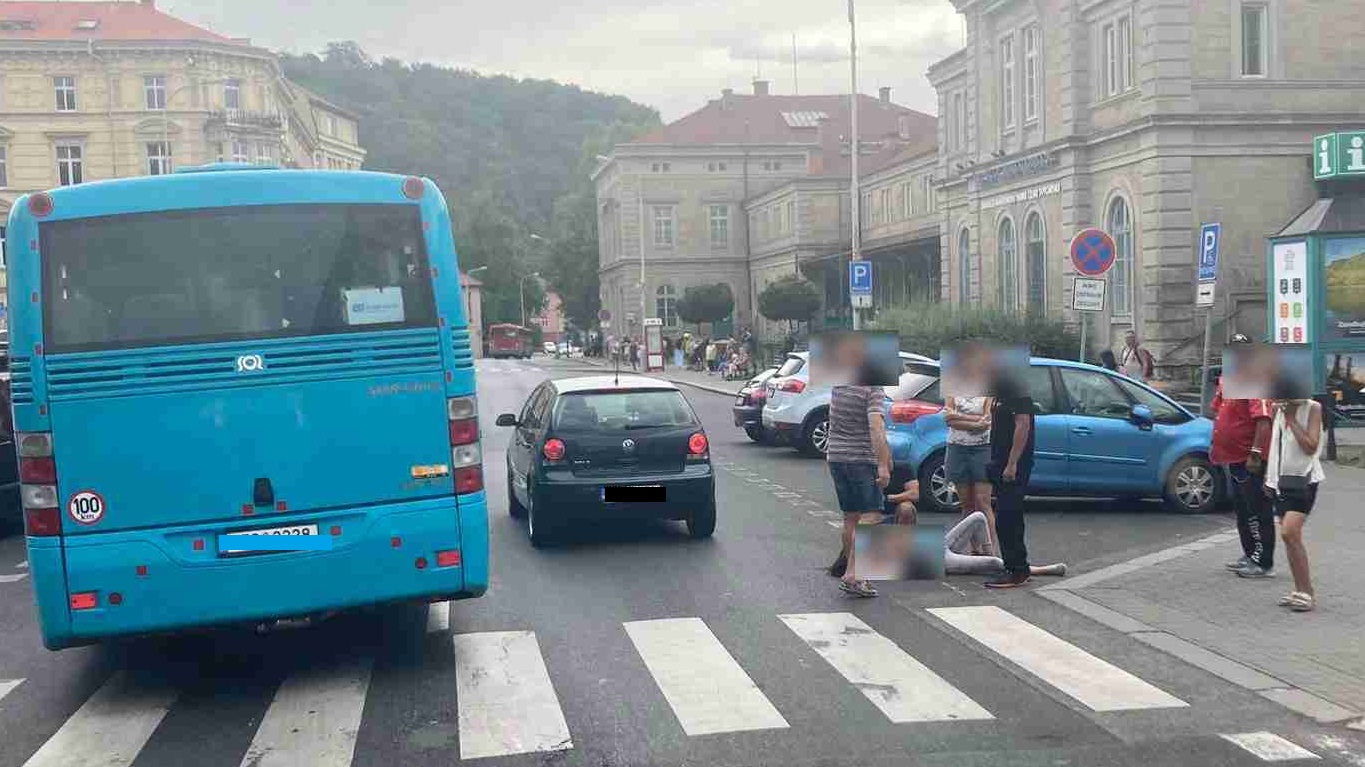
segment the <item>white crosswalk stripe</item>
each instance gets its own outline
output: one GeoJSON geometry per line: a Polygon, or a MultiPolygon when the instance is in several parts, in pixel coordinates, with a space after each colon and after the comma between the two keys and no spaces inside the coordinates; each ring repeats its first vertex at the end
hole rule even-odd
{"type": "Polygon", "coordinates": [[[782,614],[778,616],[785,624],[859,690],[894,723],[994,719],[993,715],[888,639],[874,631],[851,613],[782,614]]]}
{"type": "Polygon", "coordinates": [[[17,574],[0,574],[0,583],[13,583],[21,581],[27,578],[27,573],[19,573],[17,574]]]}
{"type": "Polygon", "coordinates": [[[16,679],[10,680],[4,679],[0,679],[0,702],[11,692],[22,684],[26,680],[22,679],[16,679]]]}
{"type": "Polygon", "coordinates": [[[426,633],[436,633],[448,631],[449,626],[449,615],[450,603],[446,601],[434,603],[428,605],[427,623],[426,633]]]}
{"type": "Polygon", "coordinates": [[[787,722],[700,618],[679,618],[624,623],[625,629],[688,736],[726,732],[786,728],[787,722]]]}
{"type": "Polygon", "coordinates": [[[1314,760],[1321,759],[1318,755],[1284,738],[1273,733],[1261,731],[1257,732],[1234,734],[1224,734],[1220,736],[1266,762],[1301,760],[1310,759],[1314,760]]]}
{"type": "Polygon", "coordinates": [[[96,763],[104,767],[125,767],[133,762],[177,698],[177,690],[154,684],[145,685],[125,672],[117,672],[76,711],[44,745],[25,762],[24,767],[82,767],[96,763]]]}
{"type": "Polygon", "coordinates": [[[24,560],[15,565],[15,569],[27,569],[29,565],[28,561],[24,560]]]}
{"type": "Polygon", "coordinates": [[[1097,712],[1183,707],[1188,704],[1113,665],[998,607],[988,605],[929,609],[930,613],[1019,666],[1024,670],[1097,712]]]}
{"type": "Polygon", "coordinates": [[[348,767],[351,762],[371,676],[372,662],[371,658],[359,658],[336,668],[317,669],[287,678],[279,688],[265,714],[241,763],[242,767],[290,767],[305,764],[315,767],[348,767]]]}
{"type": "Polygon", "coordinates": [[[568,727],[533,631],[515,631],[464,634],[453,637],[456,669],[460,758],[467,759],[525,753],[568,750],[573,747],[568,727]]]}

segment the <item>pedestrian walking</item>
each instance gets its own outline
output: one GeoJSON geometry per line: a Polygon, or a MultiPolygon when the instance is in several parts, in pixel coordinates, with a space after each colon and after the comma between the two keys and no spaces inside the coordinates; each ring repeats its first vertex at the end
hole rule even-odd
{"type": "Polygon", "coordinates": [[[995,514],[996,538],[1003,562],[1004,573],[985,582],[986,587],[1000,589],[1017,587],[1029,582],[1031,575],[1025,539],[1024,500],[1034,462],[1035,433],[1033,400],[1021,382],[1007,376],[997,378],[990,414],[990,462],[987,470],[996,495],[995,514]]]}
{"type": "Polygon", "coordinates": [[[640,359],[640,347],[637,339],[631,337],[629,345],[629,358],[632,371],[638,371],[640,359]]]}
{"type": "Polygon", "coordinates": [[[946,477],[955,486],[964,518],[975,512],[982,512],[987,519],[990,534],[987,540],[988,548],[974,551],[975,554],[997,554],[994,515],[991,504],[991,486],[987,471],[991,451],[990,438],[990,426],[991,398],[983,396],[949,397],[946,403],[946,422],[949,427],[945,460],[946,477]]]}
{"type": "Polygon", "coordinates": [[[1302,538],[1302,527],[1314,507],[1319,485],[1326,476],[1320,459],[1323,443],[1323,414],[1321,404],[1311,399],[1288,399],[1275,401],[1265,479],[1265,492],[1273,501],[1275,514],[1280,520],[1280,532],[1294,583],[1294,590],[1280,599],[1279,604],[1299,612],[1311,611],[1315,606],[1315,593],[1312,585],[1307,551],[1302,538]]]}
{"type": "Polygon", "coordinates": [[[1154,360],[1151,354],[1145,347],[1141,346],[1135,331],[1130,330],[1125,333],[1125,343],[1120,361],[1121,372],[1130,378],[1140,381],[1147,381],[1154,377],[1154,360]]]}
{"type": "MultiPolygon", "coordinates": [[[[829,570],[830,574],[840,578],[840,588],[847,593],[861,597],[874,597],[878,593],[869,582],[857,578],[854,545],[857,527],[864,514],[880,514],[884,504],[883,490],[889,482],[891,463],[883,412],[884,389],[878,386],[841,385],[833,387],[829,409],[827,463],[843,517],[841,553],[829,570]]],[[[836,346],[828,351],[837,359],[842,351],[836,346]]]]}
{"type": "MultiPolygon", "coordinates": [[[[1241,577],[1266,577],[1272,573],[1274,550],[1274,530],[1273,505],[1264,492],[1265,451],[1270,441],[1273,420],[1269,404],[1265,399],[1225,399],[1220,376],[1211,405],[1214,421],[1210,459],[1213,464],[1222,468],[1230,482],[1236,513],[1236,522],[1243,554],[1239,559],[1227,563],[1226,567],[1241,577]]],[[[1233,336],[1231,343],[1235,345],[1250,344],[1250,338],[1240,333],[1233,336]]]]}
{"type": "Polygon", "coordinates": [[[706,372],[709,374],[715,372],[717,346],[714,341],[708,338],[705,342],[705,346],[704,359],[706,367],[706,372]]]}

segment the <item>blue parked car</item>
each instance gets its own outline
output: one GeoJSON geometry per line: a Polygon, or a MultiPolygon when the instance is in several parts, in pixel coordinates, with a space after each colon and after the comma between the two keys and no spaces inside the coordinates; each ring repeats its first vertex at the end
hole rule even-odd
{"type": "MultiPolygon", "coordinates": [[[[1029,488],[1030,495],[1142,498],[1159,497],[1173,510],[1191,513],[1211,512],[1218,500],[1217,483],[1209,458],[1213,421],[1197,416],[1153,388],[1102,368],[1058,359],[1033,358],[1028,378],[1036,410],[1035,466],[1029,488]]],[[[888,402],[888,433],[897,481],[918,477],[925,510],[944,512],[957,509],[958,498],[944,471],[947,429],[937,384],[909,401],[888,402]]]]}

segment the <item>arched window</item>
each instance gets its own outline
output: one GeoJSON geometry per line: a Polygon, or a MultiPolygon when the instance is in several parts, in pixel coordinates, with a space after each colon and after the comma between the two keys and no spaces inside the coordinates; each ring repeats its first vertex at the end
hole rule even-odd
{"type": "Polygon", "coordinates": [[[957,249],[958,261],[958,287],[959,303],[968,304],[971,300],[971,290],[972,268],[970,248],[970,230],[964,227],[959,233],[957,249]]]}
{"type": "Polygon", "coordinates": [[[1026,229],[1027,295],[1027,310],[1041,315],[1046,312],[1046,258],[1044,225],[1041,215],[1035,211],[1026,219],[1026,229]]]}
{"type": "Polygon", "coordinates": [[[1018,259],[1015,227],[1012,218],[1006,217],[1000,221],[998,247],[999,271],[999,298],[1001,309],[1014,310],[1018,308],[1018,259]]]}
{"type": "Polygon", "coordinates": [[[1131,213],[1126,200],[1122,197],[1115,197],[1110,204],[1106,219],[1106,229],[1115,241],[1116,250],[1114,263],[1110,271],[1110,284],[1109,288],[1112,298],[1112,314],[1117,315],[1130,315],[1132,310],[1133,272],[1133,256],[1134,250],[1131,213]]]}
{"type": "Polygon", "coordinates": [[[678,318],[676,312],[676,300],[674,287],[669,284],[663,284],[656,291],[656,317],[662,320],[664,326],[672,327],[678,325],[678,318]]]}

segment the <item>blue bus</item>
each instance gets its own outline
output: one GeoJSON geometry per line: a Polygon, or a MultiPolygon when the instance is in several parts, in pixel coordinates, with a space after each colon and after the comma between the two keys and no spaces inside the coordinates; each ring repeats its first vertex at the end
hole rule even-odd
{"type": "Polygon", "coordinates": [[[263,626],[314,619],[348,608],[402,601],[439,601],[480,596],[488,584],[488,536],[474,369],[449,215],[443,196],[429,180],[375,173],[289,170],[215,164],[168,175],[83,184],[25,196],[16,202],[8,221],[12,398],[27,549],[44,644],[52,650],[109,638],[237,624],[263,626]]]}

